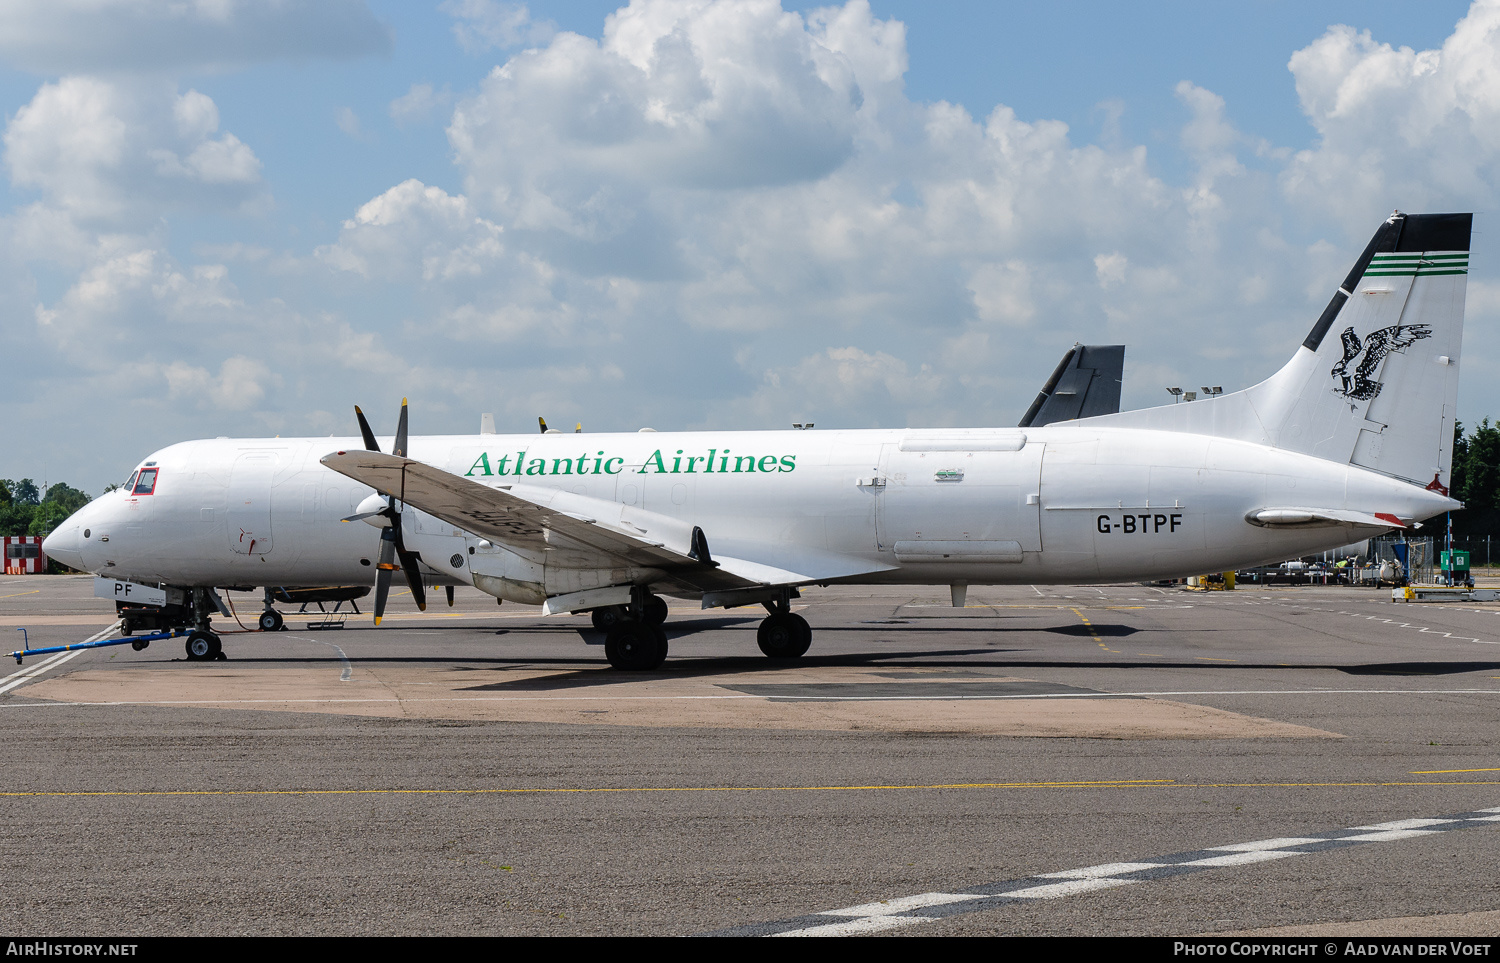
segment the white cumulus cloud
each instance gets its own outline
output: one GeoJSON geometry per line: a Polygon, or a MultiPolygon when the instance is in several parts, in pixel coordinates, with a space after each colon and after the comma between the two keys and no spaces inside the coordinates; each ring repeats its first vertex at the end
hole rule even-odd
{"type": "Polygon", "coordinates": [[[278,0],[9,0],[0,6],[0,60],[18,68],[42,74],[93,73],[127,70],[158,71],[185,68],[223,69],[263,61],[349,58],[388,51],[391,40],[385,27],[371,14],[363,0],[320,0],[314,4],[278,0]]]}
{"type": "Polygon", "coordinates": [[[1289,199],[1322,217],[1347,218],[1399,206],[1404,210],[1473,209],[1494,203],[1500,186],[1500,1],[1478,0],[1440,48],[1420,51],[1379,41],[1368,31],[1338,25],[1289,59],[1299,99],[1319,138],[1317,145],[1297,153],[1281,178],[1289,199]]]}
{"type": "Polygon", "coordinates": [[[262,197],[261,163],[250,148],[229,132],[218,133],[218,112],[210,98],[192,89],[179,94],[173,85],[154,82],[111,81],[75,75],[42,86],[30,102],[18,111],[4,130],[4,158],[14,184],[39,191],[46,202],[81,220],[116,224],[155,219],[170,209],[234,211],[262,197]]]}

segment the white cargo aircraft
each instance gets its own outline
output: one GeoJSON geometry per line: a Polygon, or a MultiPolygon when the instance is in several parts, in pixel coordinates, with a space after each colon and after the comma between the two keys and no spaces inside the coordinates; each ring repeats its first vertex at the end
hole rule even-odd
{"type": "MultiPolygon", "coordinates": [[[[46,539],[45,552],[78,570],[165,587],[173,600],[163,620],[195,630],[186,640],[193,658],[219,654],[208,617],[224,609],[213,587],[366,585],[375,580],[378,624],[393,571],[401,570],[421,605],[424,585],[471,585],[500,599],[542,605],[546,614],[589,611],[607,632],[606,655],[617,669],[653,669],[667,655],[662,594],[700,601],[704,607],[764,604],[759,646],[771,658],[799,657],[811,644],[811,628],[789,607],[800,586],[861,583],[950,585],[955,606],[972,584],[1105,582],[1179,577],[1296,557],[1396,529],[1462,506],[1448,494],[1471,214],[1397,214],[1383,223],[1295,355],[1277,374],[1248,389],[1203,400],[1022,428],[437,436],[407,437],[405,403],[396,436],[380,443],[359,415],[363,438],[194,440],[157,451],[141,464],[126,487],[91,502],[46,539]]],[[[280,625],[268,599],[263,628],[280,625]]]]}

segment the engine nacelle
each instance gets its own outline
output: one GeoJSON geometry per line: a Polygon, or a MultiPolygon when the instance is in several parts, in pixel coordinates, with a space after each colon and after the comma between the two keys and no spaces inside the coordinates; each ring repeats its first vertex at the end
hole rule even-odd
{"type": "Polygon", "coordinates": [[[482,542],[469,559],[469,567],[474,586],[480,590],[501,599],[526,604],[541,604],[546,600],[545,579],[545,565],[498,546],[494,546],[487,542],[482,542]]]}
{"type": "Polygon", "coordinates": [[[481,542],[469,559],[469,570],[474,586],[480,590],[501,599],[526,604],[542,604],[548,597],[570,594],[597,588],[648,582],[662,574],[657,570],[625,566],[613,568],[593,568],[573,567],[535,560],[487,542],[481,542]]]}

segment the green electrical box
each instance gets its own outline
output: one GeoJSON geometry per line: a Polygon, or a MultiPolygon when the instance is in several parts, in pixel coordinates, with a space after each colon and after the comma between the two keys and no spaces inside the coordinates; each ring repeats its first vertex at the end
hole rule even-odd
{"type": "Polygon", "coordinates": [[[1455,572],[1468,572],[1470,568],[1470,553],[1466,550],[1445,550],[1440,553],[1440,563],[1442,571],[1455,572]]]}

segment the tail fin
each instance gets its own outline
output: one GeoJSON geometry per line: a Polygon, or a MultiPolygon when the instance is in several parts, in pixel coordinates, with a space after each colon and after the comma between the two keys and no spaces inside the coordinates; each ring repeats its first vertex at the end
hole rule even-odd
{"type": "Polygon", "coordinates": [[[1061,421],[1114,413],[1119,411],[1125,345],[1089,345],[1075,344],[1065,355],[1020,422],[1018,427],[1038,427],[1061,421]]]}
{"type": "Polygon", "coordinates": [[[1406,215],[1396,212],[1380,227],[1291,361],[1271,378],[1246,390],[1206,400],[1101,417],[1089,423],[1193,432],[1252,441],[1374,470],[1447,494],[1450,474],[1472,213],[1406,215]]]}

